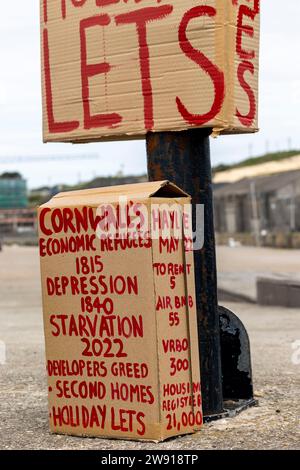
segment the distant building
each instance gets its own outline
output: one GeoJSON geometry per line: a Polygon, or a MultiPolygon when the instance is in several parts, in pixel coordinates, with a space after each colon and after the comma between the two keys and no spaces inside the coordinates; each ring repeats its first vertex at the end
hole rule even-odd
{"type": "Polygon", "coordinates": [[[37,216],[36,209],[0,209],[0,239],[4,237],[12,236],[23,237],[28,235],[32,235],[37,233],[37,216]]]}
{"type": "Polygon", "coordinates": [[[293,232],[300,231],[300,170],[269,175],[243,179],[234,183],[228,184],[215,188],[215,226],[218,233],[236,234],[241,233],[256,233],[260,234],[266,232],[293,232]]]}
{"type": "Polygon", "coordinates": [[[19,173],[5,173],[0,176],[0,209],[22,209],[28,207],[27,186],[26,182],[19,173]]]}
{"type": "Polygon", "coordinates": [[[0,239],[6,239],[7,236],[22,236],[25,234],[29,234],[36,233],[36,211],[28,208],[27,186],[26,182],[19,173],[5,173],[0,176],[0,239]]]}

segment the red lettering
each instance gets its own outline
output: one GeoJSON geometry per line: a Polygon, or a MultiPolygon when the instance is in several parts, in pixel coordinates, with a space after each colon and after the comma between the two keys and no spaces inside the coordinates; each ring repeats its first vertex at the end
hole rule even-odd
{"type": "Polygon", "coordinates": [[[49,208],[45,208],[44,210],[43,208],[40,214],[39,221],[40,228],[43,233],[48,236],[52,235],[53,232],[46,227],[45,222],[45,218],[47,213],[51,212],[51,209],[49,208]]]}
{"type": "Polygon", "coordinates": [[[260,7],[259,0],[254,0],[254,8],[252,9],[245,5],[241,5],[239,9],[237,27],[237,38],[236,51],[240,58],[245,59],[255,59],[255,50],[248,51],[244,50],[242,44],[242,40],[243,34],[245,34],[252,38],[254,37],[254,30],[253,26],[247,25],[243,23],[244,16],[249,18],[254,22],[256,15],[260,12],[260,7]]]}
{"type": "Polygon", "coordinates": [[[179,40],[180,46],[186,56],[199,65],[211,78],[214,85],[215,93],[214,101],[210,111],[205,114],[194,114],[190,113],[182,102],[178,96],[176,99],[177,107],[184,120],[190,124],[200,126],[210,121],[220,112],[225,96],[225,84],[224,73],[215,65],[201,52],[192,46],[187,37],[187,29],[191,20],[203,16],[215,17],[216,13],[216,9],[209,6],[197,6],[185,13],[179,27],[179,40]]]}
{"type": "Polygon", "coordinates": [[[162,339],[162,344],[164,352],[164,353],[173,352],[173,353],[178,352],[178,353],[187,351],[189,346],[188,339],[185,338],[181,340],[178,339],[174,340],[173,339],[167,340],[162,339]]]}
{"type": "Polygon", "coordinates": [[[85,5],[83,4],[85,4],[87,0],[71,0],[71,1],[73,5],[73,6],[77,7],[81,7],[85,5]]]}
{"type": "Polygon", "coordinates": [[[143,363],[142,364],[136,363],[130,363],[114,362],[111,367],[111,372],[114,377],[123,377],[139,379],[148,377],[149,373],[148,367],[147,364],[143,363]]]}
{"type": "Polygon", "coordinates": [[[61,6],[62,18],[65,19],[66,17],[66,0],[61,0],[61,6]]]}
{"type": "Polygon", "coordinates": [[[237,108],[236,114],[242,124],[247,127],[251,127],[252,124],[255,118],[256,112],[256,103],[255,96],[254,92],[250,86],[246,81],[244,77],[246,71],[250,71],[253,76],[255,69],[252,63],[247,61],[243,61],[238,68],[238,79],[240,84],[247,94],[249,99],[250,105],[249,111],[247,115],[242,115],[237,108]]]}
{"type": "MultiPolygon", "coordinates": [[[[67,0],[61,0],[61,10],[62,18],[65,19],[66,19],[67,14],[66,1],[67,0]]],[[[75,7],[81,7],[85,5],[86,1],[87,0],[71,0],[72,5],[75,7]]]]}
{"type": "Polygon", "coordinates": [[[141,436],[143,436],[144,435],[146,431],[146,427],[144,422],[145,414],[141,412],[139,413],[138,413],[136,418],[139,425],[140,425],[140,429],[137,430],[137,433],[141,436]]]}
{"type": "Polygon", "coordinates": [[[141,436],[145,434],[145,427],[144,420],[145,416],[144,413],[138,413],[134,410],[129,410],[121,409],[117,410],[113,407],[111,407],[111,428],[115,431],[128,432],[132,433],[134,429],[133,430],[134,418],[135,418],[137,422],[141,427],[137,429],[137,433],[141,436]]]}
{"type": "Polygon", "coordinates": [[[55,315],[51,315],[53,316],[50,316],[50,325],[55,329],[52,331],[52,335],[56,337],[58,337],[60,333],[60,328],[58,324],[56,323],[55,319],[55,315]]]}
{"type": "Polygon", "coordinates": [[[46,95],[46,103],[48,122],[49,133],[61,133],[70,132],[76,130],[79,126],[79,121],[74,121],[56,122],[54,117],[52,88],[51,77],[50,57],[49,50],[49,45],[48,30],[44,28],[43,35],[44,66],[45,89],[46,95]]]}
{"type": "Polygon", "coordinates": [[[96,5],[97,7],[101,7],[113,4],[118,4],[120,0],[96,0],[96,5]]]}
{"type": "Polygon", "coordinates": [[[47,24],[48,20],[48,0],[43,0],[43,11],[44,23],[47,24]]]}
{"type": "Polygon", "coordinates": [[[154,404],[154,397],[152,392],[152,388],[151,386],[120,383],[116,382],[110,384],[111,388],[111,398],[114,402],[115,400],[133,403],[139,403],[154,404]]]}
{"type": "Polygon", "coordinates": [[[93,399],[103,400],[106,394],[106,389],[105,385],[101,382],[91,382],[72,380],[73,381],[65,380],[57,380],[56,383],[56,396],[59,398],[65,398],[69,399],[74,398],[79,398],[83,400],[88,399],[92,400],[93,399]]]}
{"type": "Polygon", "coordinates": [[[109,63],[105,62],[94,64],[87,64],[87,45],[86,30],[90,28],[98,26],[102,27],[107,26],[110,22],[109,16],[105,14],[92,17],[85,19],[80,22],[81,55],[81,67],[82,89],[82,96],[84,111],[84,128],[89,129],[103,127],[107,127],[111,128],[118,125],[122,121],[122,117],[118,114],[114,113],[91,115],[90,106],[89,79],[95,76],[103,73],[106,74],[110,71],[111,67],[109,63]]]}
{"type": "Polygon", "coordinates": [[[136,27],[138,36],[140,65],[142,84],[142,91],[144,99],[144,121],[146,130],[150,130],[154,128],[153,105],[153,99],[150,66],[150,56],[147,38],[147,23],[156,20],[163,19],[173,11],[173,5],[165,5],[158,7],[149,7],[116,16],[115,20],[117,25],[136,23],[136,27]]]}

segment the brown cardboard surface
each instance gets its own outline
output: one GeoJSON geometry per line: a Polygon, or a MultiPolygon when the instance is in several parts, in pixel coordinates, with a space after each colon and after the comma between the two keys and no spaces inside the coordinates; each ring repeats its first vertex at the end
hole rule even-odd
{"type": "Polygon", "coordinates": [[[67,0],[41,0],[41,38],[44,142],[86,142],[103,139],[117,139],[142,137],[149,131],[183,130],[193,127],[211,127],[216,133],[241,133],[257,131],[260,0],[192,0],[185,2],[178,0],[143,0],[139,2],[120,0],[105,1],[87,0],[75,3],[67,0]]]}
{"type": "Polygon", "coordinates": [[[39,227],[44,320],[49,393],[49,415],[51,431],[63,434],[160,441],[172,436],[194,432],[201,427],[202,417],[198,342],[196,321],[193,253],[185,250],[190,246],[183,237],[190,238],[186,220],[176,216],[190,209],[190,198],[176,186],[165,181],[112,188],[105,188],[58,195],[39,209],[39,227]],[[139,213],[140,224],[133,229],[139,236],[138,243],[124,246],[117,238],[113,242],[100,237],[99,224],[92,224],[96,217],[109,211],[109,206],[119,215],[117,233],[122,234],[121,212],[124,208],[131,223],[139,213]],[[157,233],[159,238],[146,237],[145,228],[153,235],[157,233]],[[143,222],[148,214],[150,224],[146,226],[143,222]],[[169,224],[170,231],[167,238],[164,231],[169,224]],[[124,196],[118,202],[115,195],[124,196]]]}
{"type": "MultiPolygon", "coordinates": [[[[158,275],[157,267],[154,271],[155,289],[157,302],[156,307],[157,336],[158,344],[158,365],[160,393],[161,418],[163,430],[162,437],[167,438],[181,433],[183,423],[182,418],[186,419],[188,424],[185,428],[185,432],[193,432],[200,429],[202,422],[202,414],[199,355],[196,319],[196,304],[194,282],[193,255],[186,257],[186,252],[182,243],[176,251],[166,245],[161,252],[159,240],[153,240],[153,267],[162,263],[185,266],[183,276],[176,276],[158,275]],[[189,390],[187,402],[181,398],[177,387],[189,390]],[[167,314],[171,311],[174,315],[171,321],[175,323],[170,327],[170,320],[167,314]],[[182,298],[186,299],[185,306],[179,305],[182,298]],[[165,306],[166,297],[170,299],[170,306],[165,306]],[[172,349],[172,341],[175,341],[175,353],[172,349]],[[179,325],[176,324],[176,312],[178,315],[179,325]],[[180,403],[179,407],[174,406],[178,403],[178,394],[180,403]],[[189,367],[184,369],[188,363],[189,367]]],[[[174,204],[155,197],[152,200],[152,208],[157,204],[161,213],[172,213],[174,204]]],[[[173,229],[170,236],[176,240],[176,234],[173,229]]],[[[182,203],[188,205],[190,201],[183,198],[182,203]]]]}

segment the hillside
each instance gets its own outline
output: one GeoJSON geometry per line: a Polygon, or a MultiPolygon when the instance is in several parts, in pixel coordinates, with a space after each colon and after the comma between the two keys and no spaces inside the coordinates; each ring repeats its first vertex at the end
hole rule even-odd
{"type": "Polygon", "coordinates": [[[224,164],[216,165],[218,166],[213,167],[213,174],[229,170],[257,165],[265,163],[279,161],[290,158],[294,156],[300,155],[300,150],[290,150],[292,151],[277,152],[273,153],[269,153],[261,156],[249,158],[235,164],[228,165],[224,164]]]}
{"type": "Polygon", "coordinates": [[[31,207],[35,207],[42,204],[46,202],[53,196],[59,192],[80,190],[120,185],[129,184],[141,183],[147,181],[147,176],[145,175],[135,176],[137,175],[120,175],[104,177],[97,177],[90,181],[71,186],[72,185],[66,185],[64,184],[53,187],[44,187],[38,188],[30,192],[29,197],[29,203],[31,207]]]}

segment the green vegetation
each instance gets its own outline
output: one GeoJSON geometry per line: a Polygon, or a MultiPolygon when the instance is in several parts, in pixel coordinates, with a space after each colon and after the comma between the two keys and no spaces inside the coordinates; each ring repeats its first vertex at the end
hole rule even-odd
{"type": "Polygon", "coordinates": [[[83,183],[74,186],[64,187],[63,191],[88,189],[104,187],[115,186],[127,184],[133,184],[147,181],[147,176],[145,175],[138,176],[132,175],[114,175],[116,176],[98,177],[95,178],[91,181],[83,183]]]}
{"type": "Polygon", "coordinates": [[[10,179],[14,180],[12,179],[21,179],[22,177],[20,173],[16,172],[6,172],[2,174],[0,174],[0,179],[6,179],[6,180],[10,179]]]}
{"type": "Polygon", "coordinates": [[[293,156],[300,155],[300,150],[292,150],[290,151],[278,152],[265,154],[265,155],[257,157],[249,158],[238,163],[230,165],[222,164],[218,165],[213,168],[213,174],[220,172],[237,168],[246,167],[273,161],[278,161],[293,157],[293,156]]]}

